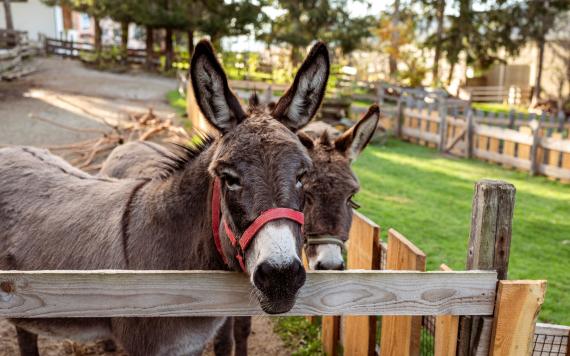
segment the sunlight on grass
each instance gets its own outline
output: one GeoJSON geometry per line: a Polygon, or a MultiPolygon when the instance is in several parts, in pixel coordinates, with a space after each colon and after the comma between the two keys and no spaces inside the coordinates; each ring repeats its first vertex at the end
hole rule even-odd
{"type": "Polygon", "coordinates": [[[474,160],[442,157],[436,150],[393,140],[383,147],[370,146],[355,163],[354,168],[361,182],[362,188],[356,199],[362,206],[362,212],[381,225],[385,241],[387,228],[393,227],[405,235],[427,254],[428,269],[435,270],[443,262],[455,269],[464,269],[466,259],[471,213],[471,205],[474,183],[484,178],[505,180],[515,185],[517,190],[513,226],[513,238],[509,270],[509,279],[548,279],[547,298],[540,317],[543,321],[570,324],[570,230],[570,186],[551,181],[543,177],[529,177],[528,173],[505,169],[497,165],[474,160]]]}

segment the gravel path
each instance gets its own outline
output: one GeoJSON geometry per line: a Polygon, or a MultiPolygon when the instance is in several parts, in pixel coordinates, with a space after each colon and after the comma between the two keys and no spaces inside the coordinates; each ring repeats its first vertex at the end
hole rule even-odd
{"type": "Polygon", "coordinates": [[[31,119],[30,114],[47,118],[63,124],[79,128],[104,128],[101,117],[113,123],[125,117],[127,112],[140,112],[153,108],[158,115],[174,116],[175,112],[168,104],[165,98],[167,92],[176,88],[176,80],[147,74],[118,74],[102,72],[86,68],[78,61],[55,58],[40,58],[35,60],[38,71],[15,82],[0,82],[0,145],[30,145],[39,146],[63,144],[90,138],[93,134],[64,130],[44,122],[31,119]]]}

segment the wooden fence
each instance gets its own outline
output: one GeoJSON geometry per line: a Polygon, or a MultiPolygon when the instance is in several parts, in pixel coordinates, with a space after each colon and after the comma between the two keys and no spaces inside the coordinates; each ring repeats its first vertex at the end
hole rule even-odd
{"type": "MultiPolygon", "coordinates": [[[[45,38],[44,42],[45,52],[48,54],[58,55],[67,58],[72,58],[76,59],[80,57],[82,53],[93,54],[95,53],[95,47],[91,42],[71,41],[49,38],[45,38]]],[[[147,58],[147,54],[145,49],[138,49],[128,48],[124,60],[131,64],[143,64],[148,63],[147,58]]],[[[175,52],[173,60],[173,67],[177,67],[178,63],[182,66],[188,67],[188,59],[182,60],[179,54],[175,52]]],[[[153,66],[160,66],[160,56],[165,55],[164,51],[158,52],[154,51],[152,55],[151,62],[153,66]]],[[[118,46],[103,45],[101,49],[106,50],[118,49],[118,46]]]]}
{"type": "MultiPolygon", "coordinates": [[[[378,271],[362,269],[380,268],[379,227],[360,214],[355,214],[348,255],[348,265],[357,270],[308,272],[305,286],[301,289],[295,306],[287,315],[342,315],[331,320],[343,329],[330,334],[342,338],[345,355],[373,355],[376,348],[376,317],[383,314],[380,355],[418,355],[419,315],[464,316],[469,319],[438,330],[439,339],[449,344],[458,332],[460,340],[469,339],[468,345],[486,344],[493,355],[517,355],[530,350],[535,320],[544,296],[545,281],[500,281],[497,291],[497,279],[503,279],[508,262],[514,189],[510,184],[491,181],[477,182],[473,204],[474,208],[467,267],[473,271],[451,271],[419,272],[425,268],[425,255],[394,229],[389,231],[387,268],[408,268],[404,271],[392,270],[378,271]],[[474,322],[477,317],[488,321],[488,331],[474,335],[479,342],[471,342],[471,332],[463,332],[464,321],[474,322]],[[490,266],[480,262],[493,260],[490,266]]],[[[18,318],[144,316],[217,316],[258,315],[262,313],[260,307],[250,299],[251,286],[246,276],[239,273],[207,271],[0,271],[0,317],[18,318]]]]}
{"type": "MultiPolygon", "coordinates": [[[[528,349],[533,335],[532,328],[519,331],[510,330],[492,318],[480,319],[470,316],[463,320],[453,315],[440,315],[433,318],[423,318],[424,324],[433,323],[429,329],[424,326],[421,317],[384,315],[381,322],[379,345],[376,344],[377,325],[373,320],[360,317],[322,317],[322,344],[328,355],[337,355],[341,347],[346,355],[428,355],[448,356],[463,355],[485,355],[491,353],[495,355],[517,355],[526,353],[504,343],[513,334],[518,341],[526,340],[527,344],[522,350],[554,349],[557,341],[566,346],[567,341],[547,340],[541,335],[542,344],[535,342],[532,349],[528,349]],[[426,336],[433,339],[433,344],[425,345],[426,336]],[[458,351],[465,347],[464,354],[458,351]],[[485,325],[484,328],[472,325],[485,325]],[[480,333],[470,332],[479,329],[480,333]],[[463,325],[460,330],[460,319],[463,325]]],[[[501,280],[506,278],[510,245],[512,211],[514,202],[514,189],[511,185],[488,181],[482,181],[477,184],[473,201],[474,207],[467,265],[468,269],[480,268],[497,270],[501,280]]],[[[425,270],[426,255],[405,237],[394,229],[389,229],[387,246],[378,242],[379,227],[361,215],[356,215],[350,236],[347,259],[351,269],[351,257],[358,256],[356,260],[365,261],[359,268],[381,268],[385,270],[425,270]]],[[[504,318],[514,313],[522,318],[535,318],[527,313],[536,312],[542,302],[545,285],[543,281],[506,281],[500,281],[499,289],[503,294],[496,305],[505,305],[504,318]],[[514,305],[504,299],[506,293],[519,294],[524,302],[514,305]]],[[[529,320],[517,320],[518,323],[534,323],[529,320]]],[[[442,265],[441,270],[451,272],[447,266],[442,265]]],[[[533,338],[539,338],[538,332],[533,338]]]]}
{"type": "Polygon", "coordinates": [[[431,147],[437,147],[440,151],[470,158],[476,158],[529,172],[534,175],[541,174],[566,183],[570,182],[570,142],[567,138],[570,128],[570,124],[562,114],[549,116],[545,114],[540,116],[532,115],[525,119],[512,116],[508,119],[501,115],[489,115],[469,108],[461,110],[449,110],[445,99],[441,99],[439,103],[427,104],[423,101],[415,100],[399,96],[396,109],[387,111],[384,115],[397,136],[411,142],[431,147]],[[511,126],[519,129],[506,128],[511,126]]]}

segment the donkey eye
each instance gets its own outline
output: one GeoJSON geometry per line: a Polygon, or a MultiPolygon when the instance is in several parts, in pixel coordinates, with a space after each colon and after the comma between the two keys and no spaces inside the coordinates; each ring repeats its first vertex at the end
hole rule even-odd
{"type": "Polygon", "coordinates": [[[347,203],[351,208],[355,209],[359,209],[360,207],[360,205],[353,200],[354,196],[355,195],[351,195],[347,201],[347,203]]]}
{"type": "Polygon", "coordinates": [[[223,174],[222,179],[229,190],[237,190],[241,188],[241,183],[239,178],[235,176],[228,174],[223,174]]]}
{"type": "Polygon", "coordinates": [[[302,180],[304,177],[306,173],[306,171],[303,171],[298,174],[296,179],[296,183],[295,187],[298,189],[302,188],[303,186],[302,180]]]}

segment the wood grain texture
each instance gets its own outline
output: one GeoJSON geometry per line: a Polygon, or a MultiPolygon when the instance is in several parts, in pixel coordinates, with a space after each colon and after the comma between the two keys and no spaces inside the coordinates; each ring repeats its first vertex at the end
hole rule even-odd
{"type": "MultiPolygon", "coordinates": [[[[497,270],[499,279],[507,279],[508,265],[512,232],[512,221],[515,197],[515,189],[513,185],[507,182],[491,180],[481,180],[476,183],[473,196],[471,226],[466,265],[467,269],[497,270]]],[[[459,355],[479,355],[486,354],[490,343],[492,320],[474,316],[471,320],[471,326],[467,328],[461,321],[462,329],[459,338],[459,355]]]]}
{"type": "Polygon", "coordinates": [[[530,355],[532,351],[532,345],[535,325],[538,314],[543,303],[546,290],[546,281],[500,281],[499,284],[491,341],[490,356],[509,356],[530,355]]]}
{"type": "MultiPolygon", "coordinates": [[[[347,266],[348,270],[355,269],[378,270],[380,267],[380,227],[363,215],[355,211],[353,216],[350,234],[350,247],[347,254],[347,266]]],[[[376,328],[376,316],[347,316],[343,318],[343,329],[342,342],[344,355],[349,356],[372,356],[375,352],[376,328]]]]}
{"type": "MultiPolygon", "coordinates": [[[[43,317],[178,316],[241,316],[263,314],[257,302],[251,296],[251,287],[248,278],[242,273],[203,271],[0,271],[0,317],[43,317]]],[[[300,290],[295,307],[290,311],[289,315],[409,315],[468,314],[491,315],[495,294],[496,272],[440,272],[326,271],[308,272],[305,286],[300,290]]]]}
{"type": "MultiPolygon", "coordinates": [[[[531,151],[532,141],[531,144],[527,144],[519,143],[518,145],[518,149],[517,156],[521,159],[526,160],[530,160],[531,158],[531,151]]],[[[522,134],[532,137],[533,133],[532,129],[529,126],[519,127],[519,132],[522,134]]]]}
{"type": "MultiPolygon", "coordinates": [[[[441,356],[456,356],[457,342],[459,327],[459,317],[450,315],[442,315],[436,317],[435,322],[434,352],[434,355],[441,356]]],[[[446,271],[452,271],[446,264],[442,264],[439,270],[446,271]]]]}
{"type": "MultiPolygon", "coordinates": [[[[381,350],[382,356],[392,356],[403,355],[414,356],[419,355],[420,349],[421,317],[407,316],[387,316],[382,319],[381,350]]],[[[393,229],[388,230],[388,242],[387,261],[386,268],[389,270],[412,270],[425,271],[426,265],[426,257],[424,253],[401,234],[393,229]]]]}
{"type": "Polygon", "coordinates": [[[476,125],[474,129],[474,133],[478,135],[487,137],[494,138],[521,144],[532,145],[532,135],[526,133],[522,133],[514,130],[491,126],[481,125],[476,125]]]}
{"type": "Polygon", "coordinates": [[[418,129],[417,128],[409,127],[404,126],[402,129],[402,135],[409,138],[415,139],[419,139],[432,143],[438,143],[439,141],[439,135],[428,132],[422,132],[418,129]]]}
{"type": "Polygon", "coordinates": [[[335,356],[338,354],[339,346],[340,323],[341,320],[339,316],[322,316],[322,326],[321,341],[323,348],[324,353],[329,356],[335,356]]]}

